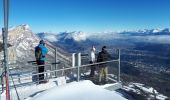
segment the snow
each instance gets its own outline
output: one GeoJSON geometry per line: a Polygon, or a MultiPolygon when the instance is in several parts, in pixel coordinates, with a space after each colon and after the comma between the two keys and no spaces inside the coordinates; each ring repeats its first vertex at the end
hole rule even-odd
{"type": "Polygon", "coordinates": [[[90,81],[86,80],[86,81],[77,82],[73,82],[66,85],[55,87],[48,90],[40,94],[39,94],[32,98],[26,99],[29,100],[127,100],[121,96],[116,92],[115,91],[111,92],[112,91],[106,90],[104,89],[99,86],[95,85],[90,81]]]}
{"type": "Polygon", "coordinates": [[[59,77],[57,83],[58,86],[65,85],[66,84],[66,80],[65,77],[59,77]]]}
{"type": "Polygon", "coordinates": [[[154,98],[154,92],[156,94],[156,98],[159,100],[165,100],[167,97],[168,99],[168,97],[161,94],[157,92],[154,88],[150,87],[146,87],[144,84],[138,83],[131,83],[127,86],[123,86],[123,89],[127,91],[133,91],[134,93],[141,94],[141,90],[146,93],[150,95],[150,97],[154,98]],[[139,88],[136,88],[137,87],[139,88]]]}
{"type": "Polygon", "coordinates": [[[30,26],[26,24],[25,26],[24,24],[25,30],[29,30],[30,28],[30,26]]]}
{"type": "Polygon", "coordinates": [[[80,34],[76,34],[73,38],[75,38],[73,39],[77,41],[86,40],[86,34],[82,32],[78,33],[80,34]]]}
{"type": "Polygon", "coordinates": [[[14,49],[17,49],[12,53],[16,53],[16,57],[18,61],[19,59],[22,63],[22,61],[26,61],[33,58],[29,58],[35,55],[33,55],[34,50],[33,52],[36,43],[39,43],[39,40],[30,29],[29,25],[25,24],[22,25],[16,26],[14,26],[10,28],[9,29],[9,33],[8,38],[9,44],[11,44],[14,49]]]}
{"type": "Polygon", "coordinates": [[[44,38],[47,40],[51,41],[49,42],[54,42],[58,41],[56,37],[54,36],[56,35],[46,35],[44,38]]]}
{"type": "Polygon", "coordinates": [[[76,31],[72,32],[63,32],[65,33],[62,32],[58,34],[52,33],[44,33],[46,32],[42,33],[38,33],[38,35],[41,35],[39,37],[43,38],[51,42],[56,42],[62,39],[66,40],[69,39],[73,39],[73,40],[78,42],[83,41],[85,41],[87,38],[87,34],[83,32],[79,31],[76,31]]]}
{"type": "Polygon", "coordinates": [[[149,93],[153,93],[153,91],[157,94],[158,93],[154,88],[150,87],[146,88],[145,86],[144,88],[144,84],[137,83],[133,83],[133,84],[143,90],[144,92],[149,93]]]}
{"type": "Polygon", "coordinates": [[[87,39],[85,38],[87,38],[85,33],[81,32],[70,32],[70,34],[69,32],[65,38],[66,39],[74,39],[76,41],[83,41],[87,39]]]}
{"type": "MultiPolygon", "coordinates": [[[[50,82],[46,84],[35,85],[37,84],[31,85],[27,85],[22,87],[18,87],[17,89],[20,99],[22,100],[27,97],[31,95],[33,95],[37,92],[44,91],[45,90],[53,87],[57,85],[53,82],[50,82]]],[[[15,89],[11,89],[10,91],[12,92],[10,93],[12,97],[12,100],[17,100],[16,92],[15,89]]],[[[1,95],[1,100],[6,100],[5,97],[5,93],[4,91],[1,95]]]]}
{"type": "Polygon", "coordinates": [[[107,84],[100,86],[103,88],[105,88],[111,86],[115,84],[115,85],[120,83],[115,83],[113,84],[107,84]]]}
{"type": "MultiPolygon", "coordinates": [[[[17,87],[18,95],[19,93],[19,98],[22,100],[126,100],[120,93],[113,91],[111,91],[104,89],[107,85],[101,86],[96,85],[91,82],[92,81],[87,80],[76,82],[66,83],[66,78],[64,77],[60,77],[55,79],[50,79],[48,83],[44,84],[38,84],[40,85],[35,84],[31,84],[25,85],[21,87],[17,87]]],[[[13,87],[10,91],[11,97],[11,100],[18,100],[15,89],[13,87]]],[[[1,95],[1,96],[0,100],[5,100],[5,93],[4,91],[1,95]]]]}
{"type": "Polygon", "coordinates": [[[170,32],[168,35],[169,29],[161,29],[157,28],[155,29],[148,29],[132,31],[117,32],[105,31],[107,32],[90,33],[85,33],[80,31],[68,32],[60,33],[56,35],[52,36],[49,34],[46,36],[47,40],[54,42],[55,41],[59,41],[59,40],[63,41],[68,39],[72,39],[78,42],[84,41],[88,39],[95,42],[98,42],[111,40],[115,40],[123,42],[124,41],[126,42],[128,40],[136,42],[141,42],[158,43],[170,43],[169,36],[170,38],[170,32]],[[62,38],[64,40],[61,40],[62,38]]]}
{"type": "Polygon", "coordinates": [[[25,31],[26,29],[26,31],[30,30],[30,26],[27,24],[22,24],[18,26],[13,26],[9,27],[9,29],[7,30],[11,31],[15,30],[15,29],[23,27],[25,31]]]}
{"type": "Polygon", "coordinates": [[[157,33],[161,31],[160,29],[155,29],[151,32],[156,33],[157,33]]]}
{"type": "Polygon", "coordinates": [[[168,97],[161,94],[159,94],[156,98],[159,100],[164,100],[168,97]]]}

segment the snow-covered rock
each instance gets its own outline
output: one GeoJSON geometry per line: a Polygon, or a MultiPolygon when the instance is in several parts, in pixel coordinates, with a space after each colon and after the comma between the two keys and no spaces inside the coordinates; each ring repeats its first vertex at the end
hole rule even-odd
{"type": "MultiPolygon", "coordinates": [[[[14,26],[10,28],[9,27],[8,40],[8,44],[10,44],[11,45],[8,50],[9,54],[9,63],[13,62],[14,60],[16,63],[16,60],[21,62],[30,60],[34,60],[35,56],[34,58],[34,50],[35,46],[39,43],[39,39],[31,30],[29,26],[30,25],[28,25],[22,24],[24,25],[14,26]]],[[[1,51],[1,59],[3,59],[3,54],[1,51]]],[[[0,37],[1,39],[2,41],[2,37],[0,37]]]]}
{"type": "Polygon", "coordinates": [[[37,35],[41,38],[51,41],[52,42],[57,41],[61,40],[59,41],[70,40],[71,39],[78,42],[83,41],[85,41],[87,38],[86,34],[84,32],[78,31],[79,32],[75,31],[73,32],[67,32],[55,33],[57,34],[53,33],[45,33],[47,32],[38,33],[37,35]]]}
{"type": "Polygon", "coordinates": [[[132,83],[132,82],[127,85],[129,86],[124,86],[123,89],[127,91],[131,91],[137,94],[141,94],[142,95],[144,93],[148,95],[147,98],[150,99],[154,99],[156,96],[156,99],[160,100],[164,100],[168,98],[168,97],[161,94],[156,90],[152,87],[145,86],[144,84],[138,83],[132,83]]]}
{"type": "Polygon", "coordinates": [[[58,39],[56,35],[57,34],[51,33],[42,32],[40,33],[35,34],[40,37],[42,39],[43,39],[47,40],[51,42],[55,42],[59,40],[58,39]]]}
{"type": "Polygon", "coordinates": [[[152,32],[155,33],[161,32],[161,30],[159,29],[153,29],[152,32]]]}
{"type": "MultiPolygon", "coordinates": [[[[8,50],[9,54],[9,62],[16,60],[15,61],[15,62],[17,61],[25,63],[28,61],[34,61],[35,59],[34,51],[35,47],[39,44],[40,38],[34,33],[32,31],[29,26],[30,25],[28,25],[22,24],[24,25],[14,26],[13,27],[9,29],[8,39],[8,43],[11,45],[8,50]]],[[[48,46],[51,43],[48,42],[46,41],[46,45],[49,50],[47,57],[48,60],[53,60],[54,62],[54,52],[56,51],[53,49],[58,47],[53,47],[48,46]],[[49,44],[47,46],[47,43],[49,44]]],[[[52,41],[50,42],[57,41],[55,37],[56,36],[51,35],[47,35],[48,40],[52,41]]],[[[63,55],[64,50],[62,53],[59,53],[59,48],[58,48],[58,52],[57,54],[63,57],[64,53],[63,55]]],[[[1,52],[0,55],[1,59],[3,59],[3,52],[1,52]]],[[[0,37],[1,42],[2,41],[2,37],[0,37]]]]}
{"type": "MultiPolygon", "coordinates": [[[[29,27],[29,25],[20,25],[18,26],[17,26],[11,29],[9,29],[8,40],[9,44],[13,45],[9,48],[11,48],[15,49],[15,53],[18,60],[25,60],[23,59],[27,60],[25,59],[29,60],[28,59],[32,60],[30,58],[35,56],[33,54],[35,46],[39,43],[39,38],[37,37],[36,36],[31,30],[29,27]]],[[[10,50],[9,52],[11,52],[10,50]]]]}
{"type": "MultiPolygon", "coordinates": [[[[72,39],[79,42],[80,41],[85,41],[86,39],[86,34],[84,32],[78,31],[80,32],[75,31],[73,32],[66,32],[62,33],[62,36],[65,36],[63,37],[62,38],[66,40],[67,39],[72,39]]],[[[61,36],[59,36],[60,37],[61,39],[61,36]]]]}

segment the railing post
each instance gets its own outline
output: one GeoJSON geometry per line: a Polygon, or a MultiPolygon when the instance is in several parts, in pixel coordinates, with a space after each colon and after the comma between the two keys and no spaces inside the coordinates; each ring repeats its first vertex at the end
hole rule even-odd
{"type": "Polygon", "coordinates": [[[75,67],[75,53],[72,53],[72,67],[75,67]]]}
{"type": "Polygon", "coordinates": [[[120,49],[118,49],[118,57],[119,55],[118,60],[118,72],[117,77],[117,81],[120,82],[120,49]]]}
{"type": "MultiPolygon", "coordinates": [[[[50,71],[52,71],[52,65],[50,65],[50,71]]],[[[52,74],[54,73],[48,73],[50,74],[50,78],[52,78],[52,74]]],[[[56,76],[56,71],[55,72],[55,78],[56,76]]],[[[56,70],[56,68],[54,69],[56,70]]],[[[47,73],[47,75],[48,75],[48,74],[47,73]]]]}
{"type": "Polygon", "coordinates": [[[77,73],[77,80],[79,83],[80,77],[80,72],[81,60],[81,53],[78,53],[78,60],[77,73]]]}
{"type": "MultiPolygon", "coordinates": [[[[57,48],[55,48],[55,63],[58,61],[57,56],[57,48]]],[[[58,64],[55,64],[55,69],[56,70],[57,70],[58,64]]],[[[56,77],[57,77],[57,73],[55,70],[55,76],[56,77]]]]}
{"type": "MultiPolygon", "coordinates": [[[[65,74],[65,70],[62,71],[62,76],[66,75],[65,74]]],[[[64,63],[62,68],[64,69],[65,68],[65,64],[64,63]]]]}

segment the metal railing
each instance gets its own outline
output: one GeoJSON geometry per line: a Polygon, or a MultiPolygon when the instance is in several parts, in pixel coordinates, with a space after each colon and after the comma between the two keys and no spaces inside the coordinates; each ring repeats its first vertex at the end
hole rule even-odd
{"type": "MultiPolygon", "coordinates": [[[[119,49],[118,56],[119,54],[118,59],[102,62],[99,62],[91,64],[87,64],[81,65],[81,62],[79,65],[75,66],[71,66],[66,68],[65,66],[63,69],[64,63],[62,62],[53,63],[42,65],[37,65],[34,63],[31,65],[28,64],[26,67],[15,68],[11,69],[10,71],[10,75],[11,79],[13,79],[14,83],[15,81],[15,86],[21,86],[29,84],[34,84],[39,82],[39,81],[37,78],[34,82],[33,79],[33,77],[37,76],[36,77],[41,74],[45,74],[46,76],[46,78],[44,80],[56,78],[59,75],[55,74],[59,72],[65,73],[65,71],[72,70],[72,71],[69,72],[73,72],[73,70],[78,70],[76,71],[74,71],[77,76],[76,79],[78,81],[80,81],[81,75],[81,71],[79,71],[83,68],[87,68],[86,67],[90,68],[92,66],[97,66],[101,64],[106,64],[116,62],[118,62],[117,73],[116,78],[117,78],[116,80],[110,77],[107,78],[112,81],[120,82],[120,51],[119,49]],[[35,73],[31,72],[25,73],[11,73],[12,70],[14,70],[23,68],[25,69],[30,68],[34,69],[33,68],[39,69],[37,68],[41,66],[44,66],[49,68],[49,69],[42,73],[38,73],[36,69],[35,73]],[[54,65],[59,65],[63,68],[57,69],[52,69],[56,66],[54,65]],[[25,79],[28,78],[27,80],[25,79]],[[26,82],[23,82],[24,81],[26,82]]],[[[14,87],[14,84],[9,84],[12,86],[10,86],[11,88],[14,87]]],[[[76,60],[81,61],[81,57],[78,59],[76,60]]],[[[3,85],[5,86],[1,88],[6,88],[4,87],[7,85],[3,85]]],[[[11,80],[10,83],[13,83],[11,82],[12,80],[11,80]]],[[[12,66],[14,65],[9,65],[12,66]]],[[[1,89],[3,90],[5,89],[1,89]]],[[[113,67],[113,64],[112,65],[113,67]]]]}

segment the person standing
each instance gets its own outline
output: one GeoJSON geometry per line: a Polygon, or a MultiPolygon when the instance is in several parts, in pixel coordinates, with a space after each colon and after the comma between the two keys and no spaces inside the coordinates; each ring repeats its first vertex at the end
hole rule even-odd
{"type": "MultiPolygon", "coordinates": [[[[107,65],[105,62],[104,64],[100,64],[99,67],[99,81],[100,85],[102,83],[106,84],[104,83],[107,83],[108,79],[107,78],[108,70],[107,65]],[[104,74],[104,81],[102,81],[102,77],[104,74]]],[[[102,49],[101,53],[100,51],[97,58],[97,62],[102,62],[110,60],[112,58],[108,52],[107,53],[106,46],[103,46],[102,49]]]]}
{"type": "MultiPolygon", "coordinates": [[[[91,64],[95,63],[96,59],[95,60],[96,56],[95,58],[95,52],[96,50],[94,46],[91,48],[90,55],[90,64],[91,64]]],[[[95,65],[91,65],[93,66],[90,66],[91,70],[90,75],[90,77],[94,77],[96,68],[95,69],[95,65]]]]}
{"type": "MultiPolygon", "coordinates": [[[[45,44],[44,40],[40,40],[39,45],[35,47],[35,54],[36,62],[38,66],[38,73],[43,73],[44,71],[44,66],[46,58],[47,52],[48,54],[48,50],[45,46],[45,44]]],[[[39,77],[39,83],[44,83],[48,82],[44,80],[44,74],[39,74],[38,77],[39,75],[38,79],[39,77]]]]}

